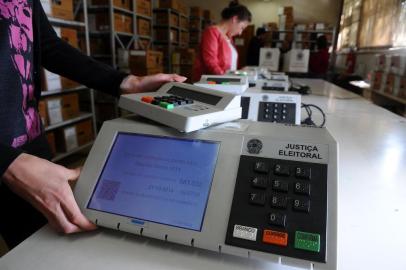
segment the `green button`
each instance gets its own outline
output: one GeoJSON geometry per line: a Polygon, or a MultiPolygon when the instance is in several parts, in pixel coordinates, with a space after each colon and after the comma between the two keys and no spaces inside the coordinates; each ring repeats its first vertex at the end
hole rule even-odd
{"type": "Polygon", "coordinates": [[[318,234],[308,233],[306,232],[296,231],[295,236],[295,241],[294,246],[296,249],[300,249],[315,252],[320,252],[320,235],[318,234]]]}
{"type": "Polygon", "coordinates": [[[159,106],[169,110],[174,109],[174,105],[172,104],[170,104],[166,102],[160,102],[159,106]]]}
{"type": "Polygon", "coordinates": [[[227,82],[222,82],[223,85],[229,85],[231,83],[227,82]]]}

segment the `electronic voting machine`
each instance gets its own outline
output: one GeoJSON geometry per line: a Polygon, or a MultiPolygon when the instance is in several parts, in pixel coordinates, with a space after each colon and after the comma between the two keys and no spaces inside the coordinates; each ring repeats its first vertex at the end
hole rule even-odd
{"type": "Polygon", "coordinates": [[[295,92],[266,91],[256,88],[250,88],[245,92],[243,93],[241,99],[242,115],[242,119],[248,119],[256,121],[267,122],[301,125],[301,95],[295,92]]]}
{"type": "Polygon", "coordinates": [[[194,83],[194,85],[220,91],[222,91],[238,95],[240,95],[247,90],[249,86],[248,82],[248,78],[244,76],[219,75],[202,75],[202,76],[199,82],[194,83]]]}
{"type": "Polygon", "coordinates": [[[241,100],[240,96],[220,91],[214,91],[210,89],[183,83],[166,83],[156,92],[121,95],[119,102],[119,106],[123,109],[151,119],[155,121],[172,127],[182,132],[189,132],[241,118],[241,100]]]}
{"type": "Polygon", "coordinates": [[[221,253],[269,261],[279,265],[286,265],[309,269],[337,270],[337,143],[325,128],[298,127],[241,120],[189,133],[180,133],[173,129],[144,122],[136,117],[105,122],[92,148],[75,189],[75,196],[85,216],[97,225],[161,240],[171,242],[221,253]]]}

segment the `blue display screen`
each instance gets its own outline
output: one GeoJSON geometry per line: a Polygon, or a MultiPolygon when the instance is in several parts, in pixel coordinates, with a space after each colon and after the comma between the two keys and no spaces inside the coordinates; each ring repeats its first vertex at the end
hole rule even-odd
{"type": "Polygon", "coordinates": [[[220,146],[219,142],[202,140],[178,139],[174,138],[128,133],[118,133],[107,160],[89,202],[88,207],[90,209],[106,212],[128,217],[197,231],[201,231],[209,195],[220,146]]]}

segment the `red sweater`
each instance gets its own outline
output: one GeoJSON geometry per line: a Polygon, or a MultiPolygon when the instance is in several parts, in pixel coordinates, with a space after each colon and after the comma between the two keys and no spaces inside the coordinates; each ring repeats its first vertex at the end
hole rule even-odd
{"type": "Polygon", "coordinates": [[[326,74],[328,70],[329,62],[329,53],[327,48],[323,49],[319,51],[311,54],[309,67],[310,65],[310,71],[313,73],[321,75],[322,74],[326,74]]]}
{"type": "Polygon", "coordinates": [[[193,81],[199,81],[202,74],[222,75],[225,74],[227,70],[231,69],[232,55],[231,49],[229,46],[228,42],[222,35],[218,28],[214,26],[210,26],[203,31],[201,43],[199,48],[199,52],[195,60],[193,70],[193,81]]]}

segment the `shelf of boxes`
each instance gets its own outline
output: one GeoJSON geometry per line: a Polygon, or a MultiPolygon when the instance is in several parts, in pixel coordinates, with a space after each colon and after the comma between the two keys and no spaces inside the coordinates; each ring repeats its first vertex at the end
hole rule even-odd
{"type": "MultiPolygon", "coordinates": [[[[42,75],[43,79],[43,83],[39,108],[40,114],[51,148],[55,148],[56,145],[61,145],[59,138],[55,140],[55,134],[60,133],[62,129],[69,125],[80,125],[82,130],[81,134],[86,134],[86,139],[82,136],[80,139],[81,145],[74,146],[68,151],[60,151],[56,157],[56,151],[53,151],[54,155],[53,161],[58,161],[69,156],[75,152],[83,149],[82,145],[92,142],[96,133],[94,95],[93,90],[69,80],[60,76],[44,70],[42,75]],[[60,110],[58,115],[53,114],[53,121],[59,116],[58,122],[48,125],[49,119],[49,113],[56,113],[48,105],[48,101],[52,100],[50,103],[61,105],[66,96],[70,99],[69,103],[70,109],[63,110],[62,106],[59,107],[60,110]],[[86,110],[80,111],[79,104],[84,101],[87,105],[86,110]],[[83,124],[78,124],[82,121],[86,122],[86,129],[83,124]]],[[[88,17],[86,12],[79,18],[78,14],[79,10],[86,10],[87,4],[86,0],[75,1],[75,7],[72,0],[61,1],[41,0],[42,5],[50,23],[54,28],[58,36],[65,40],[71,45],[77,48],[81,47],[82,51],[89,55],[89,40],[88,17]],[[83,42],[80,47],[78,36],[79,31],[83,33],[83,42]]]]}
{"type": "Polygon", "coordinates": [[[50,96],[63,94],[75,92],[84,91],[88,90],[88,88],[84,86],[80,86],[76,87],[68,89],[59,89],[48,91],[42,91],[41,94],[42,97],[46,97],[50,96]]]}
{"type": "Polygon", "coordinates": [[[369,90],[367,90],[366,96],[370,96],[373,102],[379,105],[386,105],[390,99],[390,105],[397,104],[398,108],[402,108],[400,114],[406,116],[406,56],[399,54],[388,55],[386,54],[377,54],[375,57],[375,63],[371,67],[371,85],[369,90]]]}
{"type": "MultiPolygon", "coordinates": [[[[89,15],[90,27],[90,52],[93,57],[110,65],[116,69],[120,69],[119,64],[119,50],[149,49],[152,41],[152,0],[91,0],[91,4],[87,8],[89,15]]],[[[105,121],[119,116],[119,111],[117,103],[117,99],[101,93],[97,93],[96,98],[98,120],[96,125],[100,126],[105,121]]]]}
{"type": "Polygon", "coordinates": [[[89,148],[93,145],[94,141],[92,141],[82,146],[77,147],[72,150],[69,151],[64,153],[56,153],[54,157],[52,159],[53,162],[56,162],[61,160],[67,157],[89,148]]]}

